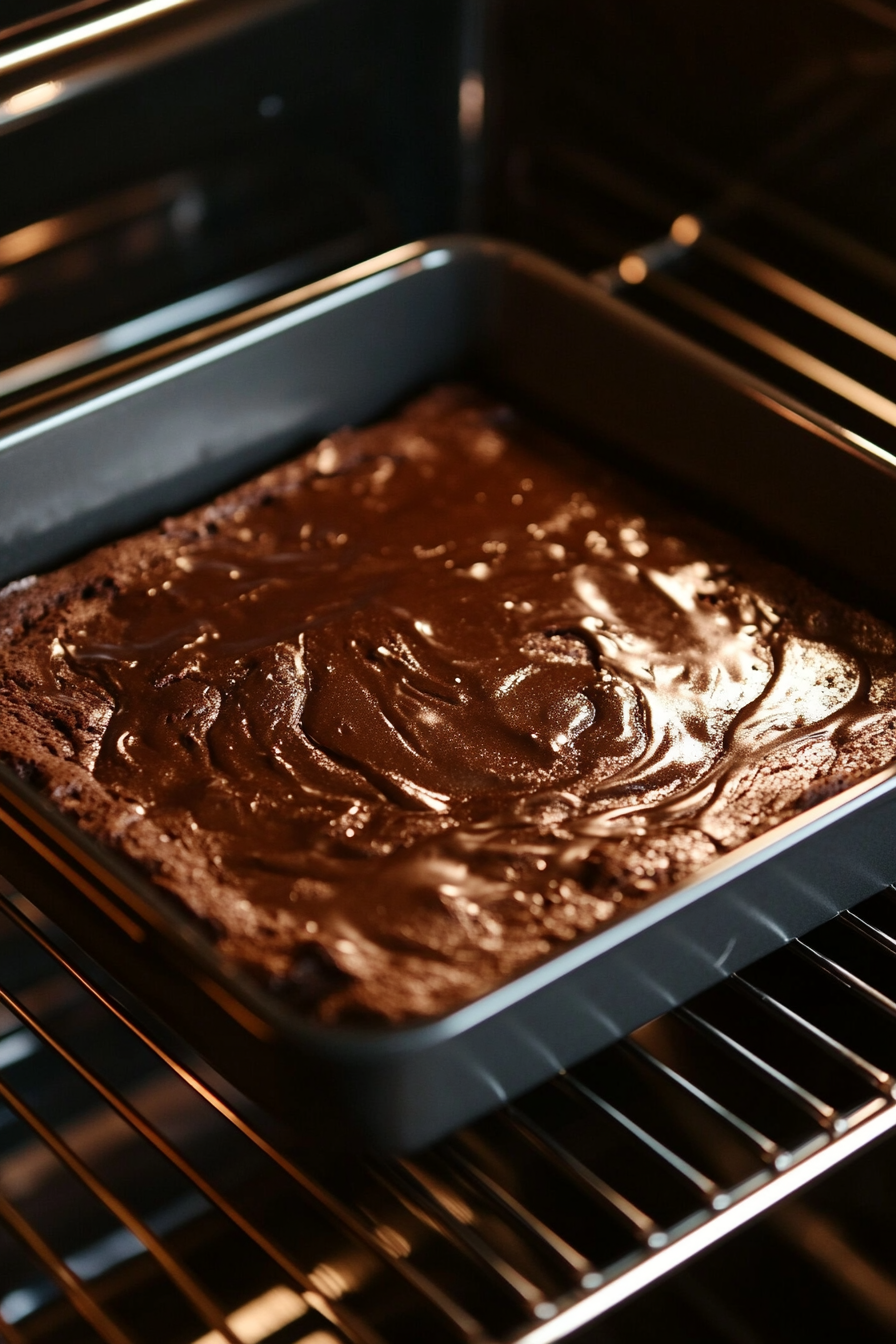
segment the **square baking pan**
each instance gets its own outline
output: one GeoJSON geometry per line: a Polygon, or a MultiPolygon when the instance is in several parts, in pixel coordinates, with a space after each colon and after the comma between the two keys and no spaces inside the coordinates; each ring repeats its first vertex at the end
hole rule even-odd
{"type": "MultiPolygon", "coordinates": [[[[370,421],[433,381],[462,375],[497,390],[641,472],[698,492],[720,516],[763,537],[811,575],[823,573],[886,616],[896,611],[892,532],[896,511],[896,461],[525,248],[463,237],[408,246],[151,352],[53,409],[12,424],[0,442],[0,583],[15,579],[195,504],[344,424],[370,421]]],[[[479,999],[439,1019],[399,1027],[328,1027],[298,1013],[220,955],[200,922],[140,872],[80,831],[9,769],[0,767],[0,870],[72,938],[239,1088],[309,1136],[401,1150],[420,1146],[510,1099],[896,879],[896,767],[877,774],[722,858],[664,896],[550,956],[479,999]]]]}

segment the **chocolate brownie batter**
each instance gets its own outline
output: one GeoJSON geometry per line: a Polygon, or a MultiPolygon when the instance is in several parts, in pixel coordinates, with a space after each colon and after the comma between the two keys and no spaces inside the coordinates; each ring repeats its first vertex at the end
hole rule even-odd
{"type": "Polygon", "coordinates": [[[612,474],[480,394],[450,387],[430,393],[387,424],[334,434],[307,455],[156,531],[106,547],[53,575],[11,585],[0,598],[0,753],[90,831],[140,864],[215,929],[222,949],[328,1020],[372,1016],[396,1021],[443,1012],[466,1002],[560,946],[660,894],[713,859],[896,757],[896,642],[892,631],[612,474]]]}

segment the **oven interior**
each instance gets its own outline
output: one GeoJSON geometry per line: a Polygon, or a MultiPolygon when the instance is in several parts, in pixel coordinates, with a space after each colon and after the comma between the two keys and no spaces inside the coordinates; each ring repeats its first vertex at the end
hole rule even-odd
{"type": "MultiPolygon", "coordinates": [[[[893,302],[896,285],[896,8],[883,0],[796,0],[665,5],[656,0],[315,0],[153,0],[8,1],[0,23],[0,419],[8,423],[39,413],[122,359],[213,318],[423,235],[461,227],[532,244],[834,421],[889,462],[896,451],[893,302]]],[[[0,1336],[14,1342],[182,1344],[413,1344],[419,1341],[641,1341],[652,1330],[673,1342],[896,1337],[896,1137],[896,892],[887,890],[433,1149],[400,1161],[325,1157],[239,1097],[10,886],[0,887],[0,1336]]]]}

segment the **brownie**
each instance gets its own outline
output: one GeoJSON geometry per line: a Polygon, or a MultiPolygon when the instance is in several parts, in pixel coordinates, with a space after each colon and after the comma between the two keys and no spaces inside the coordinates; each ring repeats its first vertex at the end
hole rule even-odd
{"type": "Polygon", "coordinates": [[[560,947],[659,897],[713,860],[893,760],[896,755],[896,636],[878,619],[849,607],[474,390],[440,387],[383,424],[335,433],[305,455],[158,529],[101,548],[51,575],[11,583],[0,596],[0,756],[104,844],[126,856],[207,923],[222,951],[323,1020],[405,1020],[441,1014],[469,1001],[560,947]]]}

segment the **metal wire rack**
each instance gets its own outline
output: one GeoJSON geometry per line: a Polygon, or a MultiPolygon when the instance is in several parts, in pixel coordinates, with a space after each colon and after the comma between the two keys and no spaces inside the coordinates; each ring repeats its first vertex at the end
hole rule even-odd
{"type": "Polygon", "coordinates": [[[896,1126],[896,892],[887,890],[428,1151],[401,1160],[301,1151],[288,1131],[249,1106],[85,960],[23,897],[7,890],[0,903],[0,1334],[10,1341],[200,1344],[418,1344],[548,1343],[567,1337],[896,1126]]]}

